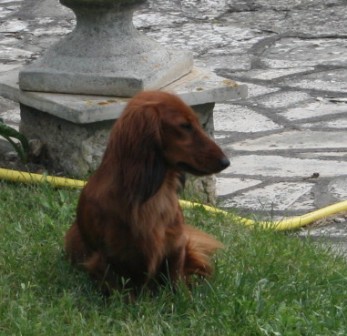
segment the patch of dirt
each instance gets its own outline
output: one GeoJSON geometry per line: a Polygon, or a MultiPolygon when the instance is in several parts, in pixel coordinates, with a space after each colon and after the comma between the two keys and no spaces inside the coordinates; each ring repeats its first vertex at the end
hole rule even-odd
{"type": "Polygon", "coordinates": [[[15,170],[40,174],[45,173],[49,175],[61,176],[64,172],[52,169],[49,160],[45,154],[45,150],[42,149],[34,154],[30,153],[28,162],[25,163],[21,161],[18,155],[14,149],[7,141],[0,139],[0,168],[15,170]]]}

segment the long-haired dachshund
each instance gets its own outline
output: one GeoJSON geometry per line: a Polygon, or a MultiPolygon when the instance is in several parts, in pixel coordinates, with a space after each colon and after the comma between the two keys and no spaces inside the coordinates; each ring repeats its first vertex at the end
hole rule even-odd
{"type": "Polygon", "coordinates": [[[123,286],[136,290],[144,287],[155,288],[165,279],[174,285],[179,280],[189,283],[192,275],[208,276],[212,273],[211,256],[222,245],[209,235],[184,223],[184,219],[177,195],[182,174],[186,172],[201,176],[219,172],[229,165],[229,161],[218,146],[205,134],[193,110],[174,95],[162,92],[142,92],[131,99],[121,116],[115,124],[111,132],[109,141],[100,166],[91,177],[81,193],[78,205],[76,220],[65,236],[65,247],[67,255],[71,262],[80,266],[96,280],[106,293],[123,286]]]}

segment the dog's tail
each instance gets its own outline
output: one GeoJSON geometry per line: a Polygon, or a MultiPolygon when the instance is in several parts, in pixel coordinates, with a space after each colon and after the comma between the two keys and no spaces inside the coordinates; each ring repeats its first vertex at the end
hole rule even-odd
{"type": "Polygon", "coordinates": [[[218,241],[210,235],[204,232],[190,226],[186,225],[185,230],[188,239],[186,247],[186,256],[184,268],[184,275],[188,278],[192,275],[198,275],[203,277],[207,277],[211,275],[213,271],[213,267],[211,258],[216,251],[217,250],[223,247],[222,243],[218,241]]]}

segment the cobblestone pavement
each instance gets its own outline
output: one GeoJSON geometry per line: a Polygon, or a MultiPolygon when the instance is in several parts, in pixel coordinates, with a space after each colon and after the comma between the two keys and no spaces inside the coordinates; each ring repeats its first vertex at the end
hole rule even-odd
{"type": "MultiPolygon", "coordinates": [[[[195,58],[195,65],[209,69],[220,75],[248,85],[249,96],[246,100],[226,102],[215,106],[215,137],[231,158],[231,166],[218,176],[218,193],[221,206],[269,216],[282,216],[302,214],[347,198],[347,4],[345,0],[152,0],[137,12],[133,21],[136,26],[154,39],[167,46],[192,50],[195,58]]],[[[75,21],[71,11],[61,6],[57,0],[0,0],[0,72],[7,71],[36,59],[48,46],[73,28],[75,21]]],[[[0,98],[0,115],[9,124],[18,125],[19,118],[18,106],[10,101],[0,98]]],[[[343,225],[346,221],[342,218],[336,225],[343,225]]]]}

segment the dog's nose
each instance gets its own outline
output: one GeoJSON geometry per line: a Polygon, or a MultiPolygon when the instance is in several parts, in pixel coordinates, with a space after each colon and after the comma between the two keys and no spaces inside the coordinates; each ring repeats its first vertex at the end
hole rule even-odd
{"type": "Polygon", "coordinates": [[[220,164],[222,168],[223,169],[227,168],[230,164],[230,162],[228,158],[224,157],[220,160],[220,164]]]}

